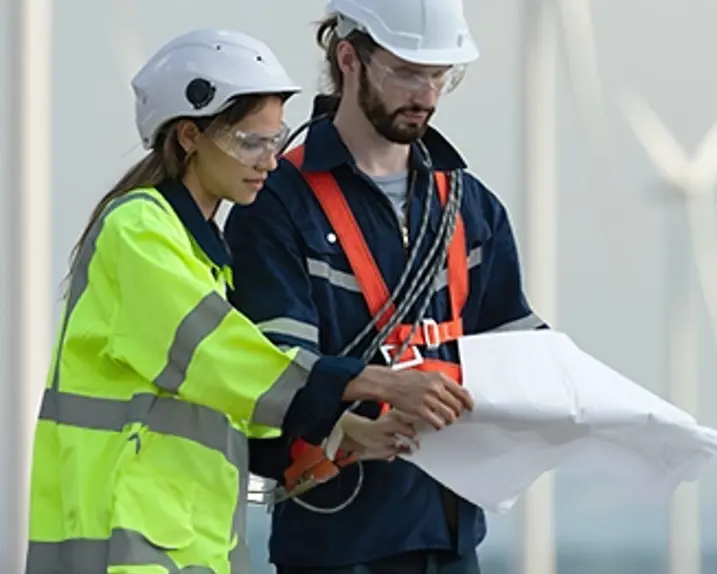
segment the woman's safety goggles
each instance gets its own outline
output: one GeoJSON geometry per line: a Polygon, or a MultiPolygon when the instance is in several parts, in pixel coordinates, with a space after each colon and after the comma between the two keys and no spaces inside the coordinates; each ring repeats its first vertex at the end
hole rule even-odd
{"type": "Polygon", "coordinates": [[[282,124],[280,131],[276,133],[270,134],[255,132],[247,132],[230,127],[215,129],[210,128],[207,132],[207,136],[224,152],[243,164],[251,166],[255,165],[268,157],[275,155],[284,147],[290,135],[290,129],[286,124],[282,124]]]}
{"type": "Polygon", "coordinates": [[[373,77],[376,87],[381,90],[386,90],[389,86],[399,90],[415,93],[429,90],[437,92],[441,95],[446,95],[454,90],[464,77],[466,66],[454,66],[433,71],[420,72],[402,67],[392,67],[379,61],[373,57],[367,67],[373,77]]]}

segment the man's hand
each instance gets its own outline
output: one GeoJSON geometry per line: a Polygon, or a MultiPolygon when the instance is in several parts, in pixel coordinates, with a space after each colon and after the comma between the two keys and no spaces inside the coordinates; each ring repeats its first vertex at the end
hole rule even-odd
{"type": "Polygon", "coordinates": [[[370,400],[387,403],[406,414],[416,416],[438,430],[454,422],[464,410],[472,410],[474,406],[473,400],[465,389],[444,374],[437,372],[424,372],[411,369],[396,371],[386,367],[371,365],[347,385],[343,397],[345,401],[370,400]]]}
{"type": "Polygon", "coordinates": [[[413,370],[395,371],[395,380],[393,384],[386,387],[386,396],[385,401],[397,409],[409,415],[415,415],[433,427],[439,430],[453,423],[464,410],[471,410],[475,407],[469,392],[441,372],[424,372],[413,370]]]}

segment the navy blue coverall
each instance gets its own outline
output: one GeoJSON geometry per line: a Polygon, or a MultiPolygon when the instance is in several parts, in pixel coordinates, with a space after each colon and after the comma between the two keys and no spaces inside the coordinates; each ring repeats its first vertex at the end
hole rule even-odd
{"type": "MultiPolygon", "coordinates": [[[[229,299],[277,345],[302,346],[319,355],[337,355],[371,319],[345,256],[322,210],[295,166],[282,159],[253,205],[233,207],[225,226],[225,236],[234,260],[235,287],[229,299]]],[[[269,559],[284,573],[336,572],[362,574],[387,571],[406,574],[431,571],[447,574],[478,573],[475,550],[487,533],[482,510],[449,492],[413,464],[398,460],[366,462],[364,485],[357,499],[339,514],[315,514],[290,501],[278,505],[273,512],[269,559]]],[[[470,291],[463,313],[465,334],[494,330],[542,328],[544,324],[531,310],[522,290],[520,266],[509,218],[500,200],[468,172],[461,156],[435,129],[429,129],[423,139],[437,170],[461,170],[464,188],[461,212],[465,225],[470,291]]],[[[330,119],[320,119],[310,127],[306,138],[303,171],[330,171],[338,181],[390,291],[395,287],[407,259],[402,236],[391,202],[365,174],[361,173],[330,119]]],[[[294,436],[251,442],[251,472],[279,480],[290,462],[289,445],[294,436]]],[[[353,492],[356,479],[356,466],[346,468],[339,477],[302,497],[316,506],[337,506],[353,492]]],[[[430,175],[413,146],[411,168],[417,172],[417,184],[406,208],[410,241],[416,238],[430,175]]],[[[426,315],[440,322],[451,318],[446,288],[437,291],[426,315]]],[[[435,351],[425,350],[424,355],[458,362],[457,345],[449,342],[435,351]]],[[[439,225],[441,206],[435,198],[425,246],[429,245],[439,225]]],[[[376,417],[378,405],[364,405],[359,412],[376,417]]],[[[353,352],[358,355],[369,342],[369,338],[353,352]]],[[[317,445],[323,437],[303,437],[317,445]]]]}

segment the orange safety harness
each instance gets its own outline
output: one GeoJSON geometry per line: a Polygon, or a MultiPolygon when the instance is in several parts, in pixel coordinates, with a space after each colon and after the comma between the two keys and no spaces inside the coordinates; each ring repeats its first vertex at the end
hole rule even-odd
{"type": "MultiPolygon", "coordinates": [[[[441,344],[456,340],[463,335],[462,310],[468,296],[468,273],[464,224],[458,212],[454,232],[447,251],[447,273],[452,319],[439,323],[431,319],[423,321],[421,327],[411,337],[405,352],[398,359],[394,356],[406,342],[414,328],[412,324],[399,324],[391,331],[381,348],[384,359],[396,369],[413,368],[423,371],[440,371],[460,384],[462,379],[460,365],[448,361],[424,358],[417,347],[424,346],[429,349],[437,349],[441,344]]],[[[340,187],[330,172],[301,172],[304,178],[314,194],[335,233],[351,267],[371,315],[377,316],[391,296],[380,271],[340,187]]],[[[340,469],[359,460],[354,456],[348,456],[340,451],[334,460],[328,460],[322,447],[309,444],[301,438],[292,442],[291,455],[293,462],[284,474],[285,490],[299,492],[331,479],[339,473],[340,469]]],[[[449,182],[446,172],[434,172],[435,182],[441,204],[445,209],[449,196],[449,182]]],[[[284,155],[299,171],[303,162],[304,149],[302,144],[284,155]]],[[[392,302],[377,320],[378,329],[384,327],[396,311],[392,302]]],[[[385,413],[391,406],[384,404],[381,412],[385,413]]]]}

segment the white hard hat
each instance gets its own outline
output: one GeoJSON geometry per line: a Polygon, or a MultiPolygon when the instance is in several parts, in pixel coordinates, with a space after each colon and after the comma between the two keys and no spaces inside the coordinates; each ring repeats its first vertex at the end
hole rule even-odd
{"type": "Polygon", "coordinates": [[[327,12],[339,16],[338,36],[345,37],[353,28],[366,32],[377,44],[402,59],[414,63],[428,65],[463,65],[476,60],[479,55],[464,15],[462,0],[328,0],[327,12]]]}
{"type": "Polygon", "coordinates": [[[200,29],[183,34],[160,48],[134,77],[131,84],[135,95],[136,124],[144,147],[148,149],[152,147],[160,129],[167,122],[175,118],[209,116],[219,113],[228,106],[234,97],[251,94],[273,94],[290,96],[300,91],[272,51],[262,42],[248,35],[239,32],[215,29],[200,29]]]}

